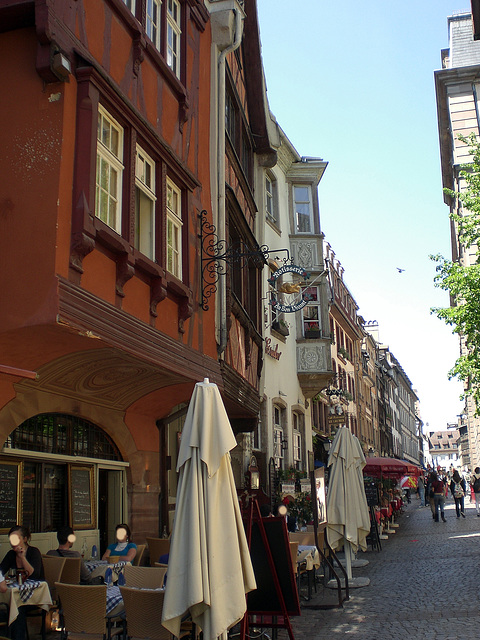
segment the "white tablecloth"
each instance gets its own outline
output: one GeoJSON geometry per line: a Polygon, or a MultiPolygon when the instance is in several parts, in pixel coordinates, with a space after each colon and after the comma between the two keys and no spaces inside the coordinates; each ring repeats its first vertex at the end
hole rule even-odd
{"type": "MultiPolygon", "coordinates": [[[[32,589],[31,596],[24,602],[21,597],[20,589],[17,583],[9,584],[6,593],[0,593],[0,602],[6,602],[9,606],[10,610],[9,619],[9,626],[18,617],[18,607],[26,605],[32,605],[40,607],[48,611],[52,604],[52,600],[47,582],[41,581],[32,589]]],[[[29,580],[26,584],[30,582],[29,580]]]]}

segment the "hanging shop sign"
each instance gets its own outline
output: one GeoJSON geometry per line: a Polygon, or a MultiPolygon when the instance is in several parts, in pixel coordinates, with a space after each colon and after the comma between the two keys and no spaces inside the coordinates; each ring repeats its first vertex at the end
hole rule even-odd
{"type": "Polygon", "coordinates": [[[307,281],[311,275],[302,267],[292,264],[282,266],[274,272],[268,280],[268,282],[272,287],[270,303],[273,309],[278,313],[292,313],[301,309],[308,303],[310,296],[305,292],[304,288],[307,281]],[[303,278],[303,282],[286,282],[278,286],[277,282],[279,278],[288,273],[299,275],[303,278]],[[289,301],[285,299],[288,295],[293,299],[289,301]],[[279,294],[282,294],[282,300],[279,299],[279,294]]]}
{"type": "Polygon", "coordinates": [[[265,343],[265,353],[277,361],[280,360],[281,354],[283,353],[278,351],[279,346],[277,342],[273,348],[272,346],[272,342],[271,338],[266,338],[265,343]]]}

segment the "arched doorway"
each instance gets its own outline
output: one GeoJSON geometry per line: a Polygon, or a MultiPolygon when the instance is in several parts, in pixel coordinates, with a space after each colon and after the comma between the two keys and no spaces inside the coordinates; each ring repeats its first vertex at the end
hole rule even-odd
{"type": "Polygon", "coordinates": [[[126,519],[125,463],[118,448],[106,432],[94,423],[75,415],[64,413],[41,413],[27,419],[14,430],[7,438],[0,456],[0,475],[5,469],[11,478],[16,469],[17,479],[17,510],[9,513],[7,517],[15,522],[8,522],[6,517],[0,524],[1,531],[5,533],[16,521],[28,527],[36,538],[55,543],[54,532],[67,523],[82,532],[82,543],[87,549],[92,544],[100,544],[101,551],[113,539],[115,524],[126,519]]]}

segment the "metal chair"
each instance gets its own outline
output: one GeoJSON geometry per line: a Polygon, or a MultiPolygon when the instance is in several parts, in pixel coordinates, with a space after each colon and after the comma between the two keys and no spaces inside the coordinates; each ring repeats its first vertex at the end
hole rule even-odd
{"type": "Polygon", "coordinates": [[[157,561],[158,563],[160,556],[169,553],[170,547],[170,539],[164,538],[151,538],[147,537],[146,539],[149,551],[150,561],[150,566],[154,566],[157,561]]]}

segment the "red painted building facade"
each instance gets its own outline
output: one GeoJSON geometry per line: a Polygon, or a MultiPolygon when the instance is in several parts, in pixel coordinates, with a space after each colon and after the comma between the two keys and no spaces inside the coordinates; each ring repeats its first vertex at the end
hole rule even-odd
{"type": "MultiPolygon", "coordinates": [[[[209,15],[202,0],[168,0],[157,2],[109,0],[41,1],[0,2],[0,68],[4,91],[0,106],[1,185],[0,352],[0,441],[4,446],[0,459],[6,477],[17,478],[17,518],[41,536],[70,520],[76,528],[85,530],[89,544],[99,532],[101,546],[112,541],[114,524],[128,519],[137,541],[171,526],[166,497],[168,468],[174,466],[178,442],[168,436],[169,416],[183,415],[195,383],[206,377],[222,386],[215,336],[214,310],[204,311],[198,304],[201,281],[199,270],[199,212],[211,213],[209,149],[211,41],[209,15]],[[76,503],[74,480],[81,466],[85,472],[84,516],[71,512],[76,503]],[[37,379],[11,374],[7,367],[35,371],[37,379]]],[[[4,532],[13,518],[12,514],[0,525],[4,532]]]]}

